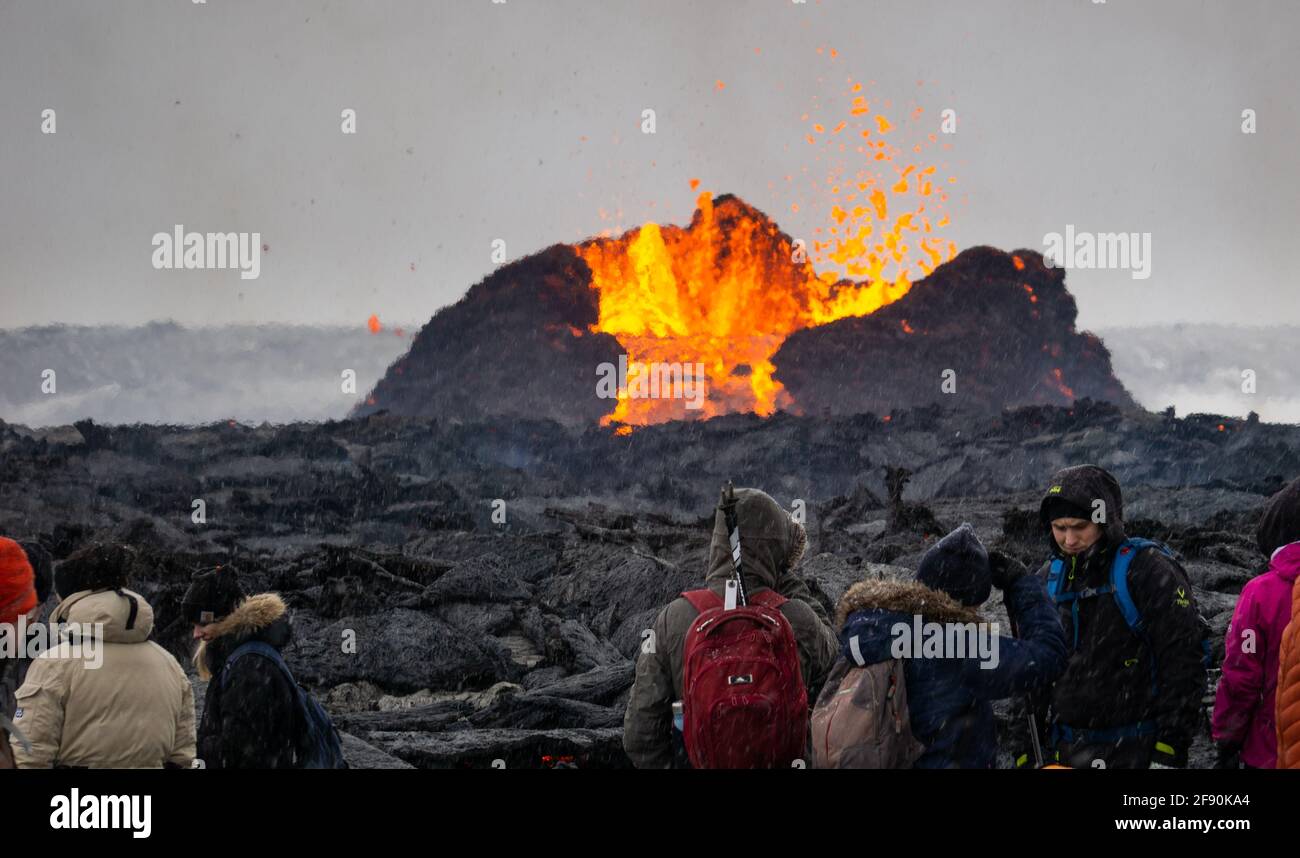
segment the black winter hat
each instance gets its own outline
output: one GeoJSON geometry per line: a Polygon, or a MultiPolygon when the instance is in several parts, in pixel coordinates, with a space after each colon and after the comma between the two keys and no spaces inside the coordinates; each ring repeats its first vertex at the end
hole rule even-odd
{"type": "Polygon", "coordinates": [[[76,592],[123,588],[127,585],[135,558],[134,552],[124,545],[111,543],[94,543],[75,551],[54,570],[54,587],[60,598],[64,600],[76,592]]]}
{"type": "Polygon", "coordinates": [[[976,606],[987,600],[991,591],[991,577],[988,554],[969,523],[963,523],[959,528],[950,533],[928,550],[922,558],[915,577],[919,582],[931,588],[948,594],[966,606],[976,606]]]}
{"type": "Polygon", "coordinates": [[[1042,506],[1042,513],[1045,519],[1049,523],[1061,518],[1075,518],[1087,520],[1091,520],[1092,511],[1063,497],[1053,497],[1046,500],[1042,506]]]}
{"type": "Polygon", "coordinates": [[[1271,556],[1280,547],[1300,540],[1300,478],[1297,478],[1280,491],[1271,497],[1267,504],[1256,533],[1259,547],[1266,556],[1271,556]]]}
{"type": "Polygon", "coordinates": [[[27,556],[34,573],[34,583],[37,593],[38,600],[43,604],[48,598],[54,588],[53,559],[51,554],[38,542],[34,540],[20,540],[19,544],[27,556]]]}
{"type": "Polygon", "coordinates": [[[182,611],[185,621],[192,624],[207,624],[228,616],[246,597],[239,584],[237,570],[231,566],[218,566],[211,569],[197,572],[193,575],[191,584],[182,601],[182,611]]]}

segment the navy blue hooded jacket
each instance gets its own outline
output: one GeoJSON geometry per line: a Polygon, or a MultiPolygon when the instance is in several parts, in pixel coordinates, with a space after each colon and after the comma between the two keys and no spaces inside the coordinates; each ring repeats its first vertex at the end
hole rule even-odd
{"type": "MultiPolygon", "coordinates": [[[[974,650],[959,658],[914,657],[903,660],[912,732],[927,748],[916,768],[995,768],[997,747],[992,701],[1048,685],[1064,671],[1067,658],[1066,640],[1057,613],[1038,578],[1027,574],[1015,581],[1004,596],[1010,616],[1018,622],[1020,639],[1004,635],[997,637],[996,665],[981,667],[981,656],[974,650]]],[[[843,656],[857,663],[872,664],[893,658],[895,624],[906,624],[909,639],[915,615],[927,623],[981,623],[980,614],[947,595],[914,581],[868,580],[853,585],[842,597],[837,615],[843,656]]]]}

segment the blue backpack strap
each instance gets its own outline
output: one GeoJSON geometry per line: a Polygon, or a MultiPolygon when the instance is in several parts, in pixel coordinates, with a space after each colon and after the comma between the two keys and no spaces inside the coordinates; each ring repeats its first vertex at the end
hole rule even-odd
{"type": "Polygon", "coordinates": [[[1111,571],[1111,584],[1117,604],[1126,622],[1135,632],[1142,634],[1145,630],[1144,621],[1131,595],[1127,579],[1129,569],[1135,557],[1142,551],[1148,548],[1153,548],[1171,558],[1175,557],[1172,550],[1162,543],[1152,540],[1140,538],[1129,538],[1124,541],[1116,552],[1111,571]]]}
{"type": "Polygon", "coordinates": [[[298,686],[282,656],[276,648],[265,642],[256,640],[246,642],[237,647],[228,657],[224,664],[221,677],[221,686],[223,691],[228,681],[230,670],[234,663],[247,654],[256,654],[268,659],[276,665],[289,683],[292,689],[297,690],[298,686]]]}
{"type": "Polygon", "coordinates": [[[1131,595],[1127,580],[1128,572],[1133,559],[1141,549],[1133,544],[1134,540],[1126,540],[1116,552],[1111,571],[1111,588],[1116,602],[1128,627],[1139,634],[1143,629],[1142,617],[1131,595]]]}
{"type": "Polygon", "coordinates": [[[1062,600],[1060,596],[1061,584],[1064,568],[1064,563],[1062,559],[1058,557],[1053,557],[1049,567],[1049,573],[1046,586],[1048,595],[1053,601],[1058,603],[1062,600]]]}
{"type": "Polygon", "coordinates": [[[1147,636],[1144,620],[1131,596],[1127,580],[1129,568],[1137,555],[1145,549],[1154,548],[1172,559],[1175,555],[1169,547],[1160,542],[1142,538],[1129,538],[1124,541],[1116,552],[1111,572],[1112,587],[1117,604],[1127,624],[1139,637],[1150,652],[1151,658],[1151,692],[1154,697],[1160,694],[1159,667],[1156,661],[1154,648],[1147,636]]]}
{"type": "Polygon", "coordinates": [[[1159,727],[1155,721],[1142,721],[1131,724],[1109,728],[1087,729],[1074,728],[1068,725],[1054,725],[1058,737],[1069,743],[1075,742],[1108,744],[1118,742],[1124,739],[1154,735],[1159,727]]]}
{"type": "Polygon", "coordinates": [[[1057,605],[1070,603],[1073,633],[1073,643],[1070,651],[1077,650],[1079,642],[1078,619],[1079,593],[1072,591],[1062,593],[1062,580],[1064,576],[1064,559],[1055,556],[1050,560],[1049,573],[1046,589],[1050,599],[1057,605]]]}

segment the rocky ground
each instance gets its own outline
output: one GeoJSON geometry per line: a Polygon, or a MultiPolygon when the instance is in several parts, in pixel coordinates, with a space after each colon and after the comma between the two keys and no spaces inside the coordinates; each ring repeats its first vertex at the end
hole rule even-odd
{"type": "MultiPolygon", "coordinates": [[[[59,559],[92,539],[120,539],[140,549],[134,584],[156,607],[158,640],[187,661],[189,636],[177,613],[192,570],[219,562],[237,566],[249,591],[276,589],[292,607],[296,632],[287,661],[336,716],[354,764],[365,767],[624,766],[620,726],[641,634],[662,605],[701,580],[714,501],[721,482],[758,486],[805,515],[812,545],[799,570],[829,610],[848,585],[868,575],[907,575],[933,538],[966,520],[984,540],[1036,565],[1046,551],[1032,519],[1042,485],[1059,466],[1093,461],[1112,469],[1124,484],[1131,533],[1164,539],[1181,553],[1222,656],[1222,636],[1241,587],[1264,566],[1253,542],[1254,521],[1266,496],[1300,472],[1300,428],[1207,417],[1177,420],[1080,401],[1071,408],[1036,407],[989,417],[966,417],[936,409],[830,418],[740,416],[648,427],[624,437],[542,421],[455,423],[383,415],[323,424],[104,427],[89,423],[36,431],[0,422],[0,533],[39,536],[59,559]],[[891,507],[884,481],[885,466],[910,470],[903,508],[891,507]],[[203,501],[204,523],[194,521],[195,501],[203,501]],[[356,635],[356,653],[343,651],[349,633],[356,635]]],[[[1208,766],[1208,749],[1202,740],[1192,761],[1208,766]]],[[[995,620],[1002,609],[995,596],[985,609],[995,620]]]]}

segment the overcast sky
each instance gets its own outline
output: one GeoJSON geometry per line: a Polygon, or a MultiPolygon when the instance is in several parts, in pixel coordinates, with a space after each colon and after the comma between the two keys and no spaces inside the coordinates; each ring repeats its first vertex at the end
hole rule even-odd
{"type": "Polygon", "coordinates": [[[921,107],[932,126],[944,107],[958,111],[951,150],[932,158],[956,178],[948,235],[960,246],[1041,247],[1044,233],[1066,229],[1152,233],[1152,277],[1133,281],[1125,271],[1070,271],[1085,327],[1178,321],[1300,324],[1294,261],[1300,195],[1299,4],[1288,0],[907,0],[900,2],[857,0],[422,0],[354,3],[320,0],[115,2],[0,0],[0,328],[49,323],[137,323],[170,317],[188,325],[267,321],[360,324],[373,312],[385,320],[422,321],[492,270],[491,241],[504,238],[510,257],[646,220],[685,224],[695,203],[688,181],[744,197],[799,237],[825,222],[815,205],[792,214],[790,176],[811,163],[804,113],[848,77],[869,82],[868,96],[921,107]],[[192,230],[260,232],[268,248],[255,281],[229,271],[155,271],[150,237],[179,223],[192,230]],[[342,109],[356,109],[358,134],[340,133],[342,109]],[[640,134],[641,111],[657,112],[657,134],[640,134]],[[41,111],[55,109],[57,133],[41,134],[41,111]],[[1243,135],[1241,113],[1256,110],[1258,133],[1243,135]]]}

